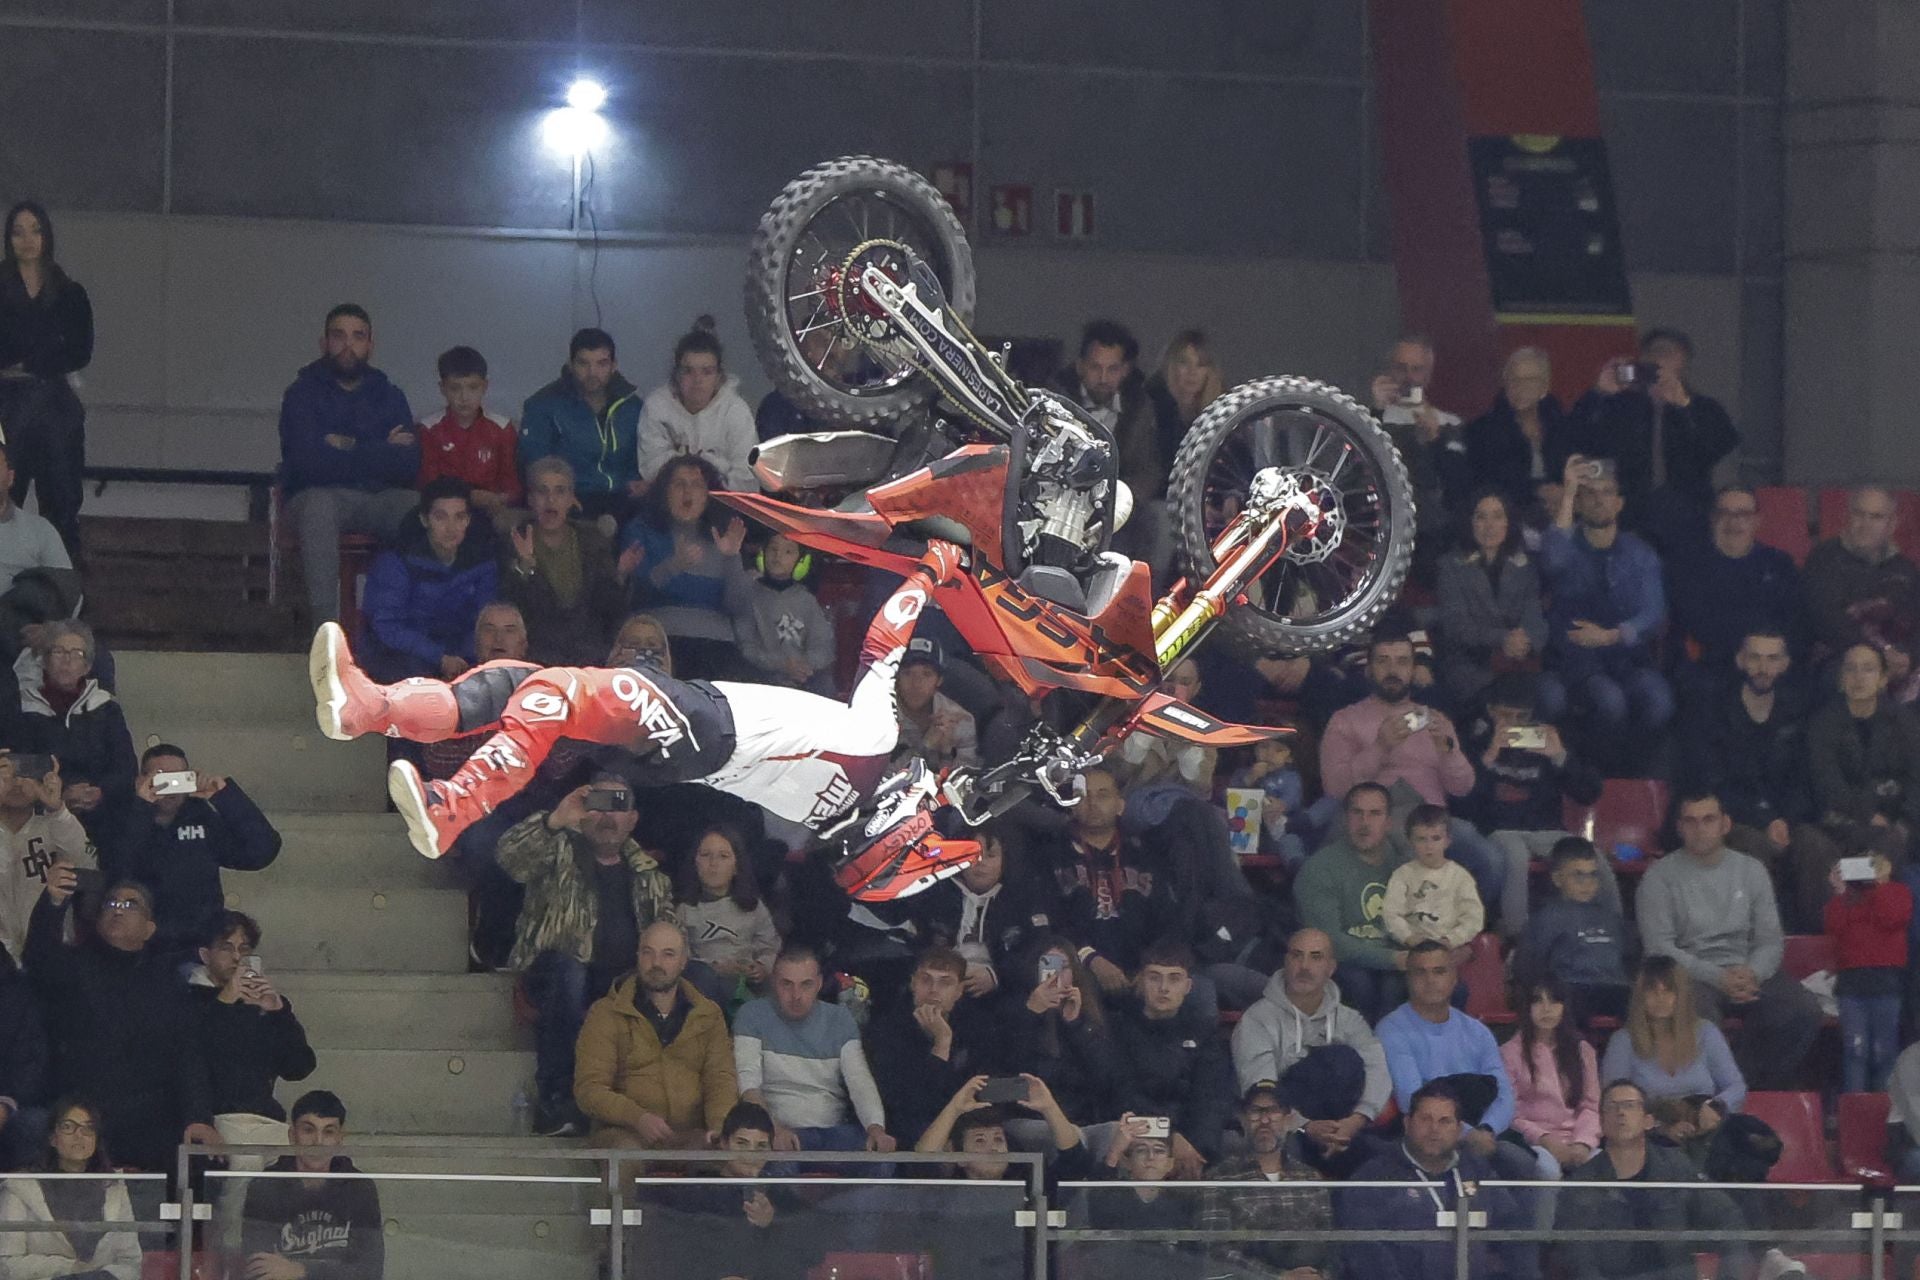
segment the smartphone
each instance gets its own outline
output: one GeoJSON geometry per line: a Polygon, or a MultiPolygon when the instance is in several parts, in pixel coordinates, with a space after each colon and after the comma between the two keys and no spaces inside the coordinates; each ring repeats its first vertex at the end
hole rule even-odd
{"type": "Polygon", "coordinates": [[[105,877],[104,872],[96,868],[75,867],[76,885],[75,892],[90,897],[97,897],[105,891],[105,877]]]}
{"type": "Polygon", "coordinates": [[[1842,881],[1848,883],[1870,883],[1878,878],[1871,857],[1863,856],[1841,858],[1838,864],[1842,881]]]}
{"type": "Polygon", "coordinates": [[[198,789],[197,772],[190,770],[183,771],[161,771],[152,775],[151,785],[156,796],[190,794],[198,789]]]}
{"type": "Polygon", "coordinates": [[[1164,1140],[1170,1138],[1171,1132],[1170,1118],[1163,1116],[1157,1117],[1142,1117],[1146,1126],[1144,1137],[1164,1140]]]}
{"type": "Polygon", "coordinates": [[[1025,1079],[1017,1077],[991,1077],[983,1084],[976,1096],[979,1101],[991,1105],[1014,1103],[1025,1103],[1029,1096],[1029,1087],[1025,1079]]]}
{"type": "Polygon", "coordinates": [[[1425,405],[1424,387],[1417,385],[1411,385],[1404,391],[1402,398],[1402,403],[1416,408],[1425,405]]]}
{"type": "Polygon", "coordinates": [[[1403,719],[1410,732],[1418,732],[1428,727],[1430,720],[1430,712],[1423,708],[1417,708],[1403,713],[1403,719]]]}
{"type": "Polygon", "coordinates": [[[1543,727],[1534,725],[1511,726],[1507,731],[1507,741],[1510,747],[1523,750],[1542,751],[1546,746],[1546,735],[1543,727]]]}
{"type": "Polygon", "coordinates": [[[1039,983],[1045,984],[1067,968],[1066,958],[1056,953],[1047,953],[1040,958],[1038,967],[1039,983]]]}
{"type": "Polygon", "coordinates": [[[626,812],[632,808],[632,793],[624,788],[609,788],[599,787],[588,791],[585,800],[585,808],[592,812],[626,812]]]}
{"type": "Polygon", "coordinates": [[[263,958],[255,953],[243,958],[241,966],[242,970],[254,978],[260,978],[265,976],[265,968],[263,958]]]}
{"type": "Polygon", "coordinates": [[[44,779],[53,771],[53,756],[44,754],[17,753],[10,755],[17,776],[37,781],[44,779]]]}

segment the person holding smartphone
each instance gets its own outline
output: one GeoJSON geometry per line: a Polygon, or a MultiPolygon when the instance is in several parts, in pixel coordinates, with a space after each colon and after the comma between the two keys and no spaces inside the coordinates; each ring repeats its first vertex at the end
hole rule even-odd
{"type": "Polygon", "coordinates": [[[277,1080],[300,1081],[310,1076],[318,1063],[290,1003],[274,988],[258,950],[262,936],[258,922],[241,912],[223,909],[205,931],[204,944],[198,950],[201,964],[190,981],[189,994],[211,1087],[215,1126],[225,1141],[242,1144],[279,1145],[284,1141],[288,1117],[273,1092],[277,1080]]]}
{"type": "Polygon", "coordinates": [[[602,772],[548,810],[534,813],[501,836],[496,855],[501,870],[527,889],[509,965],[527,975],[527,989],[536,1008],[536,1129],[545,1136],[574,1136],[586,1130],[573,1102],[575,1047],[589,1006],[631,967],[644,930],[657,921],[676,921],[671,880],[655,857],[632,839],[638,816],[632,787],[614,774],[602,772]]]}
{"type": "Polygon", "coordinates": [[[81,823],[64,804],[64,788],[57,761],[53,757],[18,754],[0,748],[0,857],[0,942],[17,961],[22,957],[31,914],[46,887],[48,870],[56,864],[92,870],[97,862],[81,823]]]}

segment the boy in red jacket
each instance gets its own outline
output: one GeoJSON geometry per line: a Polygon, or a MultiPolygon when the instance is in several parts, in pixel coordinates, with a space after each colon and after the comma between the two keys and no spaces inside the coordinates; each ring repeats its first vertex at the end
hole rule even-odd
{"type": "Polygon", "coordinates": [[[1829,881],[1833,894],[1823,909],[1824,930],[1835,942],[1838,969],[1836,991],[1842,1038],[1844,1091],[1882,1090],[1900,1047],[1899,1030],[1904,974],[1908,953],[1908,926],[1914,907],[1909,887],[1891,879],[1891,863],[1882,855],[1844,859],[1832,869],[1829,881]],[[1864,877],[1870,864],[1872,877],[1864,877]]]}
{"type": "Polygon", "coordinates": [[[509,420],[484,412],[483,403],[488,386],[488,365],[479,352],[469,346],[455,346],[438,357],[439,386],[448,410],[438,422],[420,424],[418,432],[422,465],[414,487],[422,489],[434,479],[450,475],[472,486],[472,504],[497,522],[502,511],[520,505],[523,493],[517,460],[517,429],[509,420]]]}

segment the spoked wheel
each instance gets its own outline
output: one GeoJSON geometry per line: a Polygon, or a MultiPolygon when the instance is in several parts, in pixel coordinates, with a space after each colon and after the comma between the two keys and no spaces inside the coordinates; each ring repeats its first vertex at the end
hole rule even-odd
{"type": "Polygon", "coordinates": [[[971,318],[975,294],[974,269],[964,231],[947,202],[922,176],[902,166],[870,156],[851,156],[816,166],[789,183],[762,217],[753,240],[746,283],[746,311],[750,331],[762,365],[786,396],[811,416],[858,427],[880,427],[934,395],[935,388],[904,361],[886,353],[886,327],[874,312],[863,310],[850,284],[868,264],[904,283],[911,257],[930,266],[953,309],[964,321],[971,318]]]}
{"type": "Polygon", "coordinates": [[[1252,652],[1314,653],[1358,640],[1399,594],[1412,556],[1415,509],[1405,465],[1386,433],[1358,403],[1333,387],[1296,377],[1274,377],[1247,383],[1224,394],[1202,413],[1183,440],[1169,478],[1168,501],[1184,570],[1196,584],[1216,570],[1213,543],[1246,504],[1256,477],[1274,467],[1326,502],[1327,514],[1246,590],[1248,603],[1228,609],[1222,625],[1252,652]]]}

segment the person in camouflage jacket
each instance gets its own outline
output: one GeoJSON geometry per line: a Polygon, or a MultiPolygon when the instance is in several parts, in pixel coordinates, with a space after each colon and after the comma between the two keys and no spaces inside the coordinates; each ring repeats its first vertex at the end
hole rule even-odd
{"type": "Polygon", "coordinates": [[[509,964],[525,973],[525,989],[536,1010],[536,1121],[543,1135],[562,1136],[583,1131],[583,1123],[572,1103],[575,1045],[589,1005],[634,966],[639,935],[653,921],[677,921],[670,878],[655,859],[631,839],[637,819],[632,790],[617,776],[604,774],[567,795],[550,811],[536,812],[501,836],[495,857],[506,874],[527,888],[509,964]]]}

